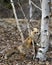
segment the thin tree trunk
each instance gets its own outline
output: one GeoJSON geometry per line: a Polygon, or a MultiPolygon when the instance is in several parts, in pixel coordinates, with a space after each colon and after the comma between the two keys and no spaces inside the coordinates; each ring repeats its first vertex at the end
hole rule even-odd
{"type": "Polygon", "coordinates": [[[29,0],[29,16],[31,22],[32,16],[32,5],[31,0],[29,0]]]}
{"type": "Polygon", "coordinates": [[[49,43],[49,21],[50,15],[49,17],[50,13],[50,5],[49,4],[50,0],[42,0],[41,4],[42,10],[42,15],[41,28],[41,40],[40,45],[41,43],[41,48],[38,49],[37,58],[38,58],[43,61],[44,60],[46,60],[46,52],[48,51],[49,43]]]}
{"type": "Polygon", "coordinates": [[[14,0],[10,0],[13,10],[14,15],[16,20],[17,27],[20,33],[22,41],[24,44],[24,40],[23,33],[22,32],[19,24],[18,19],[15,8],[13,1],[14,0]]]}
{"type": "MultiPolygon", "coordinates": [[[[32,19],[32,4],[31,0],[29,0],[29,20],[31,23],[32,19]]],[[[35,47],[33,39],[32,39],[33,51],[33,60],[35,57],[35,47]]],[[[31,30],[29,33],[29,36],[31,36],[31,30]]]]}

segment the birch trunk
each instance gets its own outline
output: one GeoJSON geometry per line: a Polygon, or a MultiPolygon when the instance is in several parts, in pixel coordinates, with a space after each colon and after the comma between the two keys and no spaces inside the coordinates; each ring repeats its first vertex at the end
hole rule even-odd
{"type": "Polygon", "coordinates": [[[16,20],[17,27],[20,33],[23,44],[24,43],[24,39],[23,34],[19,25],[18,19],[15,8],[13,1],[14,0],[10,0],[13,10],[14,15],[16,20]]]}
{"type": "Polygon", "coordinates": [[[29,16],[31,17],[29,17],[31,22],[32,17],[32,7],[31,0],[29,0],[29,10],[30,8],[29,12],[29,16]]]}
{"type": "Polygon", "coordinates": [[[49,4],[50,0],[42,0],[41,4],[42,10],[42,15],[41,28],[41,40],[40,45],[41,43],[41,48],[38,49],[37,58],[38,58],[43,61],[44,60],[46,60],[46,52],[48,51],[49,43],[49,21],[50,15],[49,17],[50,13],[50,5],[49,4]]]}

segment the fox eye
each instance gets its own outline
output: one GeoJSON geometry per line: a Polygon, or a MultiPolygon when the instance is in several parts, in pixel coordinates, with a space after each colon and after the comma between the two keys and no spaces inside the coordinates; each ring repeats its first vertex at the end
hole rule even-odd
{"type": "Polygon", "coordinates": [[[36,33],[38,33],[37,31],[36,33]]]}
{"type": "Polygon", "coordinates": [[[35,33],[36,35],[36,32],[35,33]]]}

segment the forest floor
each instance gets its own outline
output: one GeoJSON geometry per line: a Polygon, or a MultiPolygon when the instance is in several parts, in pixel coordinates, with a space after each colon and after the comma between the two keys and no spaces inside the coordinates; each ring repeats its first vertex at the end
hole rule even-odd
{"type": "MultiPolygon", "coordinates": [[[[17,47],[22,44],[21,42],[21,38],[18,30],[16,26],[15,20],[13,19],[0,19],[0,65],[52,65],[52,23],[51,22],[49,23],[50,33],[51,34],[50,37],[50,47],[48,53],[47,51],[47,55],[48,59],[44,62],[38,61],[35,59],[34,61],[32,57],[32,51],[30,55],[29,50],[27,55],[26,53],[26,56],[24,56],[17,51],[19,50],[15,47],[17,47]],[[7,57],[6,58],[6,56],[7,56],[7,57]]],[[[23,34],[24,32],[24,37],[25,39],[28,35],[26,34],[28,33],[26,24],[23,20],[22,22],[20,21],[19,20],[20,26],[21,27],[23,34]]],[[[40,20],[36,21],[38,20],[31,22],[30,23],[30,28],[33,29],[31,28],[35,27],[39,28],[40,31],[40,20]]]]}

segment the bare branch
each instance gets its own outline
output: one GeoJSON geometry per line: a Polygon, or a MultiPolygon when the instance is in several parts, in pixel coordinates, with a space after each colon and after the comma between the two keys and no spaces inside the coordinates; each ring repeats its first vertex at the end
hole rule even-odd
{"type": "Polygon", "coordinates": [[[39,7],[31,1],[31,2],[34,6],[35,7],[39,9],[41,11],[42,11],[40,7],[39,7]]]}
{"type": "MultiPolygon", "coordinates": [[[[18,4],[20,7],[23,14],[25,18],[26,19],[27,19],[23,10],[21,5],[20,4],[19,2],[18,4]]],[[[30,36],[30,28],[29,23],[30,22],[26,21],[29,34],[30,36]]]]}
{"type": "Polygon", "coordinates": [[[21,5],[20,5],[19,1],[17,4],[19,5],[23,14],[25,19],[26,19],[26,17],[21,5]]]}
{"type": "Polygon", "coordinates": [[[40,0],[40,4],[41,2],[41,0],[40,0]]]}

